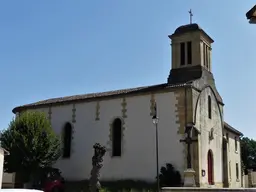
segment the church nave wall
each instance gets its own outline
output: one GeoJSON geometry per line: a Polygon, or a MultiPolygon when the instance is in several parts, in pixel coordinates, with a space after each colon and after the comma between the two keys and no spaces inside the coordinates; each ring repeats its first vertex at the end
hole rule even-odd
{"type": "Polygon", "coordinates": [[[93,155],[92,145],[98,142],[107,147],[107,152],[104,159],[104,165],[101,172],[102,178],[104,180],[135,179],[150,181],[154,181],[156,176],[156,166],[155,127],[152,122],[152,107],[155,100],[157,104],[157,110],[159,118],[158,130],[159,136],[159,168],[167,163],[172,163],[180,172],[183,176],[184,166],[184,146],[178,141],[182,138],[178,135],[179,123],[177,117],[177,100],[174,92],[168,92],[128,97],[122,97],[114,99],[96,101],[57,106],[53,106],[44,110],[50,119],[54,130],[63,137],[63,129],[68,121],[72,127],[72,136],[70,157],[62,158],[55,165],[60,168],[66,180],[80,180],[89,178],[91,169],[91,159],[93,155]],[[112,146],[113,142],[113,124],[116,119],[121,119],[121,156],[117,156],[113,157],[113,150],[112,146]]]}

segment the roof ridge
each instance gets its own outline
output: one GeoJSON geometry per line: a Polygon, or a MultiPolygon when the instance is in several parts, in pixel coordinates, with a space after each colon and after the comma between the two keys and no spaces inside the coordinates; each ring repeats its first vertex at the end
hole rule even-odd
{"type": "Polygon", "coordinates": [[[23,105],[16,107],[12,110],[13,113],[17,112],[23,109],[39,106],[56,104],[57,103],[65,103],[73,101],[77,101],[91,99],[106,97],[113,96],[128,94],[142,92],[149,92],[157,90],[157,89],[166,88],[182,87],[191,84],[191,81],[187,82],[179,83],[175,83],[169,84],[171,83],[165,83],[152,85],[136,87],[123,89],[111,90],[113,91],[98,92],[83,94],[67,96],[61,97],[51,98],[28,104],[23,105]]]}

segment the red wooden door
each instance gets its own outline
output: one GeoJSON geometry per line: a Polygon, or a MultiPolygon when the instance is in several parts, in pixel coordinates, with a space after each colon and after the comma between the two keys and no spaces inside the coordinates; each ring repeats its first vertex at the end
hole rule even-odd
{"type": "Polygon", "coordinates": [[[213,156],[211,151],[209,149],[208,154],[208,182],[211,186],[212,185],[214,184],[213,177],[213,156]]]}

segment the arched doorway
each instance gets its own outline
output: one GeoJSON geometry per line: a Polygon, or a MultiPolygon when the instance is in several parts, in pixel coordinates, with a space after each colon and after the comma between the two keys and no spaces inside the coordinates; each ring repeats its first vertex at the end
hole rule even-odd
{"type": "Polygon", "coordinates": [[[209,185],[213,185],[214,183],[214,174],[213,165],[214,167],[213,162],[214,164],[213,159],[213,154],[211,150],[209,150],[208,153],[208,159],[207,157],[208,161],[208,181],[209,185]]]}

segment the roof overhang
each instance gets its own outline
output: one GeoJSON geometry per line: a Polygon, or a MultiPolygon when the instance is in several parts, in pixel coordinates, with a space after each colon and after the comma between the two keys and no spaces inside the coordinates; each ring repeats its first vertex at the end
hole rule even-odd
{"type": "Polygon", "coordinates": [[[239,136],[243,136],[243,133],[239,131],[230,125],[228,123],[224,122],[224,129],[225,129],[239,136]]]}
{"type": "Polygon", "coordinates": [[[256,4],[254,7],[249,10],[246,14],[247,20],[249,20],[249,23],[252,24],[256,24],[256,4]]]}

